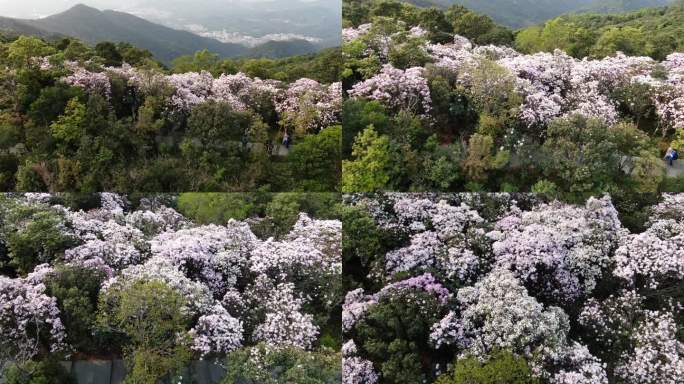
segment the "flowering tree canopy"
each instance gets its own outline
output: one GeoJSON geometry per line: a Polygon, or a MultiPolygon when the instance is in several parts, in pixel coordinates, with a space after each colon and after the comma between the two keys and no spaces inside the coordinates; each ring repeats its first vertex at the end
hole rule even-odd
{"type": "MultiPolygon", "coordinates": [[[[659,203],[645,210],[650,216],[646,230],[632,232],[623,225],[620,214],[608,195],[578,204],[563,203],[540,196],[509,194],[386,194],[347,196],[347,205],[365,213],[356,220],[371,219],[375,227],[364,224],[384,247],[363,265],[351,255],[362,250],[350,249],[350,276],[345,276],[350,287],[343,304],[342,329],[347,341],[343,347],[345,375],[351,384],[362,380],[395,382],[401,375],[433,382],[447,365],[472,357],[483,363],[504,350],[526,360],[534,377],[544,382],[606,384],[616,379],[631,383],[673,382],[681,376],[683,353],[676,329],[681,323],[682,275],[678,256],[684,249],[678,242],[684,218],[681,195],[663,195],[659,203]],[[422,364],[412,365],[399,363],[401,356],[422,356],[422,364]],[[410,344],[404,345],[400,339],[411,334],[410,344]],[[387,339],[388,334],[397,339],[393,344],[387,339]]],[[[358,244],[373,244],[372,235],[361,240],[358,244]]],[[[362,223],[350,222],[352,229],[362,223]]]]}
{"type": "Polygon", "coordinates": [[[271,347],[310,350],[318,346],[322,326],[341,300],[338,290],[341,270],[341,223],[336,220],[319,220],[304,213],[295,216],[296,221],[290,230],[277,239],[256,237],[248,221],[227,220],[221,224],[199,225],[169,206],[175,198],[140,199],[135,210],[126,196],[102,193],[97,208],[78,210],[57,204],[53,196],[28,194],[8,197],[0,203],[0,211],[11,214],[14,210],[34,212],[48,211],[62,215],[64,222],[54,222],[57,231],[75,241],[48,264],[40,264],[24,277],[11,278],[0,275],[0,331],[3,337],[3,359],[30,359],[41,354],[68,349],[61,308],[73,309],[73,304],[60,302],[50,295],[60,288],[51,283],[64,268],[101,271],[103,278],[96,301],[99,311],[97,327],[92,324],[91,332],[122,333],[119,319],[114,322],[113,313],[123,313],[130,310],[132,290],[143,288],[174,293],[165,298],[178,303],[179,319],[189,320],[178,340],[189,340],[187,344],[200,358],[224,356],[249,343],[263,343],[271,347]]]}

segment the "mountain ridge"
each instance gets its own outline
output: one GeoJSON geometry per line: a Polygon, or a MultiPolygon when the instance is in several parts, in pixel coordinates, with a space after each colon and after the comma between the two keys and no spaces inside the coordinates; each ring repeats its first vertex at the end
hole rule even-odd
{"type": "Polygon", "coordinates": [[[301,41],[271,43],[267,42],[265,47],[258,46],[252,49],[240,44],[223,42],[187,31],[170,28],[128,13],[111,10],[101,10],[82,4],[77,4],[66,11],[39,19],[17,19],[0,17],[0,29],[10,33],[34,35],[45,38],[54,38],[68,36],[79,39],[90,44],[95,44],[102,41],[125,42],[150,51],[159,60],[168,64],[174,59],[180,56],[193,54],[197,51],[205,49],[218,54],[222,58],[247,57],[280,57],[313,52],[318,48],[310,43],[305,44],[301,41]]]}

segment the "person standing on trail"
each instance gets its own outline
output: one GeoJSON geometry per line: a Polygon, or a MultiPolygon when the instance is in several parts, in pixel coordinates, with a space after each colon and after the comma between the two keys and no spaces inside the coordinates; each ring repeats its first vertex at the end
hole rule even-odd
{"type": "Polygon", "coordinates": [[[290,143],[290,137],[288,133],[289,132],[285,132],[283,139],[283,145],[288,149],[289,149],[290,143]]]}
{"type": "Polygon", "coordinates": [[[678,157],[678,153],[674,148],[670,147],[669,147],[667,151],[665,156],[665,160],[667,160],[669,164],[669,166],[673,166],[673,161],[677,159],[678,157]]]}

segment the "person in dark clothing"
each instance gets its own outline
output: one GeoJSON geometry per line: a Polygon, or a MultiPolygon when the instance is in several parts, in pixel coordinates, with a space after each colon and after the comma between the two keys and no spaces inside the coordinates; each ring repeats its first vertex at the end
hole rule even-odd
{"type": "Polygon", "coordinates": [[[669,165],[669,166],[673,166],[673,161],[678,159],[678,152],[674,149],[671,147],[669,147],[667,151],[665,156],[665,160],[668,161],[669,165]]]}

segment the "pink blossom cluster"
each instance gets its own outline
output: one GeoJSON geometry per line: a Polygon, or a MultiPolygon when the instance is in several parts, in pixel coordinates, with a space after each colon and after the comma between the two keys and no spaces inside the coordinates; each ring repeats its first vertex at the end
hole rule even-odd
{"type": "Polygon", "coordinates": [[[166,76],[154,70],[143,69],[133,67],[127,63],[123,63],[120,67],[104,67],[105,71],[111,75],[119,76],[127,81],[127,85],[136,89],[146,95],[152,94],[169,86],[166,76]]]}
{"type": "Polygon", "coordinates": [[[431,105],[432,101],[427,80],[423,76],[423,68],[416,67],[403,70],[395,68],[391,64],[386,64],[377,75],[365,81],[355,84],[349,92],[350,97],[366,98],[379,101],[391,108],[409,110],[421,115],[427,116],[432,108],[431,105]]]}
{"type": "Polygon", "coordinates": [[[249,254],[256,246],[257,239],[246,223],[238,222],[231,220],[224,226],[211,225],[194,227],[173,232],[164,232],[153,238],[150,242],[152,256],[167,261],[176,266],[193,280],[201,281],[209,286],[215,294],[220,295],[229,287],[233,286],[246,266],[249,254]]]}
{"type": "Polygon", "coordinates": [[[189,332],[192,337],[194,350],[199,351],[203,357],[211,353],[216,353],[223,354],[231,352],[241,346],[243,341],[243,325],[241,321],[231,316],[225,308],[221,304],[216,304],[198,319],[197,323],[189,332]]]}
{"type": "MultiPolygon", "coordinates": [[[[442,44],[423,43],[423,48],[431,58],[434,65],[451,70],[457,75],[460,83],[468,86],[472,69],[476,68],[481,60],[492,60],[509,71],[517,78],[517,88],[526,101],[520,106],[519,115],[520,120],[530,126],[543,127],[553,119],[577,114],[615,124],[619,119],[617,104],[612,95],[614,90],[636,83],[649,84],[653,91],[651,98],[665,131],[670,128],[679,129],[684,127],[684,67],[681,53],[670,54],[661,66],[669,72],[666,80],[659,80],[651,76],[658,63],[647,57],[627,56],[620,52],[604,58],[576,60],[560,50],[551,53],[521,54],[508,47],[489,46],[475,46],[466,38],[456,35],[452,43],[442,44]]],[[[345,43],[361,40],[368,46],[366,55],[379,57],[384,65],[381,71],[373,77],[355,85],[350,93],[350,97],[363,97],[379,100],[393,108],[413,108],[418,113],[427,115],[430,111],[429,93],[424,93],[399,70],[393,68],[389,63],[387,54],[392,46],[401,42],[391,36],[381,36],[379,32],[373,32],[371,24],[345,31],[345,43]],[[368,36],[373,33],[379,36],[368,36]]],[[[419,78],[421,68],[409,68],[419,78]]],[[[408,32],[413,30],[411,26],[403,26],[408,32]]]]}
{"type": "Polygon", "coordinates": [[[338,82],[327,85],[305,77],[288,85],[276,80],[263,80],[259,78],[251,78],[243,73],[231,74],[222,74],[217,78],[207,71],[164,75],[157,72],[133,67],[125,63],[119,67],[105,67],[103,72],[93,72],[81,67],[76,63],[64,63],[74,73],[63,79],[66,83],[84,88],[88,92],[98,92],[108,97],[111,93],[111,86],[108,74],[122,77],[127,80],[128,84],[146,94],[166,88],[170,89],[169,109],[173,112],[189,113],[194,106],[209,101],[217,101],[226,103],[235,110],[244,111],[249,109],[258,110],[265,108],[275,108],[285,125],[296,126],[303,124],[304,131],[317,132],[326,127],[340,123],[342,103],[342,85],[338,82]]]}
{"type": "Polygon", "coordinates": [[[684,53],[679,52],[675,52],[668,55],[664,61],[662,62],[662,66],[669,72],[673,74],[684,73],[684,53]]]}
{"type": "Polygon", "coordinates": [[[111,84],[108,76],[104,73],[90,71],[79,67],[70,75],[63,78],[62,80],[66,83],[70,85],[82,88],[88,93],[99,94],[108,98],[111,96],[111,84]]]}
{"type": "Polygon", "coordinates": [[[342,29],[342,41],[346,43],[350,42],[359,38],[365,35],[370,31],[372,27],[372,23],[368,23],[357,26],[356,28],[352,27],[342,29]]]}
{"type": "Polygon", "coordinates": [[[352,329],[356,323],[365,317],[365,315],[370,308],[384,298],[391,298],[400,296],[406,293],[417,292],[424,292],[435,297],[440,305],[446,305],[452,295],[431,273],[425,273],[424,274],[389,284],[384,287],[375,294],[366,294],[362,288],[351,291],[347,293],[343,304],[342,321],[342,331],[346,332],[352,329]]]}
{"type": "MultiPolygon", "coordinates": [[[[652,311],[643,290],[651,297],[654,288],[662,289],[664,296],[684,278],[681,267],[681,238],[684,228],[684,196],[674,194],[664,195],[662,201],[651,208],[650,227],[643,233],[630,234],[622,225],[610,197],[589,198],[583,206],[530,199],[531,207],[522,209],[512,196],[495,196],[503,208],[495,212],[479,210],[492,204],[477,197],[467,197],[456,194],[400,194],[387,193],[372,196],[356,195],[347,198],[348,203],[364,208],[381,228],[407,240],[403,245],[388,251],[381,259],[385,263],[383,271],[371,270],[366,278],[385,286],[375,293],[358,289],[348,292],[343,305],[343,334],[357,338],[355,328],[381,300],[391,298],[412,299],[400,294],[417,290],[435,293],[447,314],[430,327],[430,348],[459,357],[474,356],[485,361],[494,350],[506,349],[526,358],[534,374],[545,382],[560,384],[580,383],[607,384],[613,375],[627,383],[675,383],[681,376],[684,344],[677,339],[675,311],[681,311],[681,305],[671,300],[659,311],[652,311]],[[444,273],[438,261],[450,252],[467,251],[476,267],[468,280],[444,273]],[[620,289],[605,298],[596,288],[603,280],[615,284],[614,276],[622,278],[620,289]],[[390,283],[395,272],[421,275],[390,283]],[[605,353],[611,353],[620,358],[603,360],[605,353]],[[604,350],[592,355],[597,345],[604,350]],[[477,212],[486,212],[486,221],[477,212]],[[441,284],[434,276],[439,276],[445,284],[441,284]]],[[[344,346],[344,356],[350,360],[349,372],[369,372],[378,361],[366,361],[351,338],[344,346]]]]}
{"type": "Polygon", "coordinates": [[[69,225],[69,229],[76,238],[80,239],[83,243],[76,247],[66,250],[64,258],[68,263],[101,268],[109,275],[126,267],[142,263],[149,257],[150,237],[165,231],[180,229],[188,225],[188,221],[173,209],[163,206],[157,207],[153,210],[140,210],[129,212],[123,212],[126,204],[120,196],[104,192],[101,196],[101,208],[85,212],[81,211],[74,212],[61,207],[65,214],[69,225]]]}
{"type": "Polygon", "coordinates": [[[125,223],[141,231],[145,234],[151,234],[180,229],[189,225],[189,221],[182,215],[175,210],[166,206],[162,206],[152,210],[136,210],[125,215],[124,219],[125,223]]]}
{"type": "Polygon", "coordinates": [[[301,212],[297,221],[285,237],[287,241],[299,243],[309,243],[326,257],[331,271],[341,273],[342,264],[337,255],[341,254],[342,234],[342,223],[338,220],[319,220],[313,219],[301,212]]]}
{"type": "Polygon", "coordinates": [[[250,271],[259,274],[268,274],[276,276],[299,275],[313,272],[315,269],[326,273],[335,274],[338,270],[337,264],[338,260],[332,260],[328,259],[317,249],[310,244],[299,242],[292,242],[288,241],[282,242],[269,239],[258,246],[251,255],[250,271]]]}
{"type": "Polygon", "coordinates": [[[60,317],[60,313],[56,299],[45,294],[45,285],[39,282],[19,278],[11,279],[0,275],[0,362],[15,361],[26,361],[32,358],[45,348],[52,352],[56,352],[65,348],[66,333],[60,317]]]}
{"type": "Polygon", "coordinates": [[[656,205],[651,208],[649,214],[649,224],[652,224],[660,220],[666,220],[671,219],[680,222],[684,222],[684,194],[674,194],[666,193],[662,195],[662,200],[656,205]]]}
{"type": "Polygon", "coordinates": [[[39,69],[43,71],[47,71],[53,69],[54,67],[51,62],[49,56],[45,56],[47,57],[32,57],[30,60],[31,64],[38,67],[39,69]]]}
{"type": "Polygon", "coordinates": [[[343,305],[342,320],[342,328],[343,332],[351,330],[357,322],[361,320],[372,305],[376,304],[377,302],[376,298],[372,295],[366,295],[363,289],[359,288],[349,292],[347,292],[343,305]]]}
{"type": "Polygon", "coordinates": [[[196,105],[203,103],[210,97],[213,86],[214,78],[209,72],[203,71],[201,73],[191,72],[180,74],[174,74],[167,77],[167,81],[176,90],[171,97],[170,103],[175,110],[184,111],[189,111],[196,105]]]}
{"type": "Polygon", "coordinates": [[[663,132],[668,128],[680,129],[684,128],[684,73],[671,73],[665,82],[657,83],[657,91],[653,96],[656,112],[664,124],[663,132]]]}
{"type": "Polygon", "coordinates": [[[485,222],[478,212],[465,203],[454,205],[442,199],[434,199],[417,194],[395,193],[388,193],[384,195],[387,200],[387,204],[391,209],[391,214],[387,214],[383,207],[378,206],[372,201],[363,201],[368,206],[369,212],[383,228],[416,233],[425,231],[429,228],[433,229],[441,240],[446,241],[485,222]]]}
{"type": "Polygon", "coordinates": [[[379,376],[374,370],[372,362],[359,357],[344,357],[342,364],[342,384],[374,384],[378,382],[379,376]]]}
{"type": "Polygon", "coordinates": [[[219,78],[214,80],[212,88],[213,99],[226,102],[238,110],[244,110],[250,107],[257,110],[265,107],[262,103],[266,100],[271,101],[280,91],[281,83],[274,80],[263,80],[259,78],[251,78],[243,73],[238,73],[233,75],[221,74],[219,78]]]}
{"type": "Polygon", "coordinates": [[[435,279],[433,275],[429,273],[426,273],[421,275],[396,282],[387,285],[374,295],[374,300],[378,301],[384,297],[390,296],[397,292],[412,291],[420,291],[428,293],[434,296],[441,305],[446,305],[451,296],[451,294],[440,282],[435,279]]]}
{"type": "Polygon", "coordinates": [[[465,203],[453,205],[444,200],[436,201],[410,194],[386,194],[388,206],[391,207],[392,215],[388,216],[386,212],[379,207],[371,207],[371,213],[382,226],[388,229],[410,233],[410,242],[405,246],[392,250],[385,255],[384,273],[389,276],[399,272],[430,270],[438,271],[449,279],[457,279],[462,282],[469,282],[476,277],[479,269],[485,266],[481,259],[471,250],[472,242],[485,241],[484,221],[478,212],[465,203]]]}
{"type": "Polygon", "coordinates": [[[312,79],[302,78],[289,85],[286,90],[275,95],[274,99],[276,111],[280,114],[283,122],[290,127],[296,127],[301,126],[306,132],[316,132],[329,126],[337,124],[341,121],[342,97],[342,85],[339,81],[326,86],[312,79]]]}
{"type": "Polygon", "coordinates": [[[153,258],[142,264],[134,265],[127,268],[122,271],[117,275],[104,282],[102,287],[106,294],[107,291],[122,291],[129,288],[138,282],[153,281],[160,281],[181,294],[186,300],[185,312],[190,315],[195,315],[206,313],[214,303],[213,295],[209,287],[201,282],[194,281],[186,276],[181,270],[170,262],[160,258],[153,258]]]}
{"type": "Polygon", "coordinates": [[[470,345],[471,341],[464,324],[458,313],[450,310],[449,313],[438,322],[432,325],[431,329],[430,340],[434,345],[438,349],[444,346],[456,346],[461,349],[465,349],[470,345]]]}

